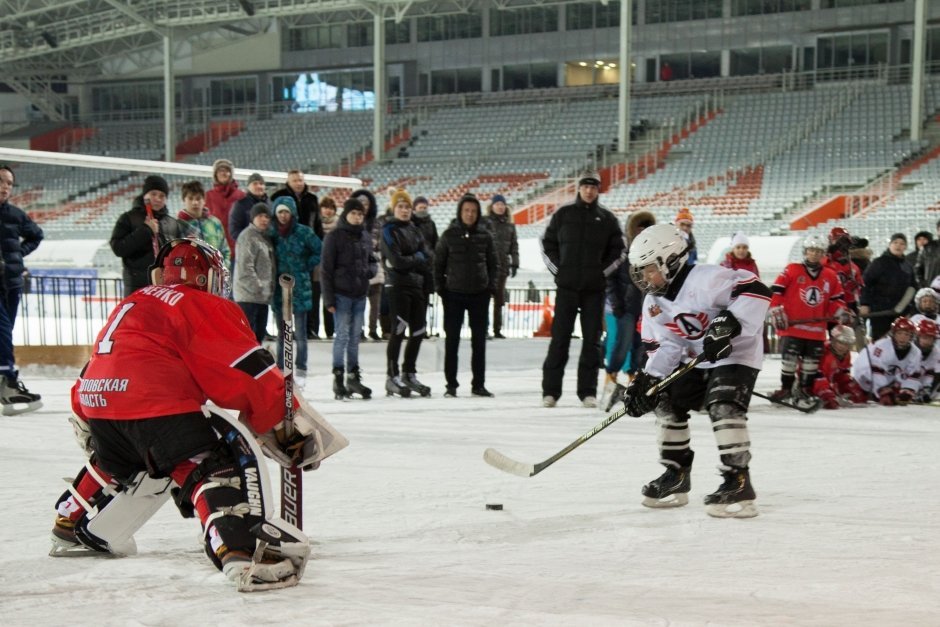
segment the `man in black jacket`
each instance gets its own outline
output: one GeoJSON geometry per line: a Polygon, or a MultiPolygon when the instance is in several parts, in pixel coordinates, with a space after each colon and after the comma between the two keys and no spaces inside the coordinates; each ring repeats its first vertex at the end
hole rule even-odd
{"type": "Polygon", "coordinates": [[[455,397],[457,393],[458,350],[465,312],[469,317],[472,356],[471,361],[472,372],[471,391],[473,396],[488,397],[494,396],[485,387],[486,337],[490,296],[496,289],[499,265],[492,235],[481,222],[481,204],[475,196],[467,194],[458,202],[457,217],[440,237],[434,256],[434,276],[436,289],[444,305],[446,397],[455,397]]]}
{"type": "Polygon", "coordinates": [[[124,297],[128,296],[138,289],[151,284],[150,268],[153,264],[160,248],[169,241],[183,237],[179,222],[168,213],[167,206],[167,196],[170,190],[167,181],[158,175],[149,175],[144,181],[141,195],[134,198],[131,209],[120,215],[113,228],[110,240],[111,250],[123,261],[124,297]]]}
{"type": "Polygon", "coordinates": [[[15,364],[12,334],[24,286],[24,257],[36,249],[44,237],[42,229],[32,221],[23,210],[9,202],[15,182],[15,176],[10,166],[2,165],[0,169],[0,409],[5,416],[36,410],[41,406],[40,395],[29,392],[19,379],[15,364]]]}
{"type": "MultiPolygon", "coordinates": [[[[863,317],[872,312],[892,310],[902,298],[909,287],[916,288],[914,269],[904,256],[907,245],[906,236],[902,233],[892,234],[887,250],[870,264],[863,274],[864,285],[861,292],[859,312],[863,317]]],[[[876,317],[869,320],[871,326],[870,333],[872,343],[886,334],[897,316],[876,317]]],[[[904,314],[910,312],[913,306],[909,305],[906,311],[900,312],[904,314]]]]}
{"type": "MultiPolygon", "coordinates": [[[[254,172],[248,177],[246,195],[234,203],[229,214],[228,232],[231,238],[236,241],[241,232],[247,228],[251,221],[251,210],[257,203],[263,203],[271,207],[272,200],[268,196],[265,190],[265,181],[260,173],[254,172]]],[[[236,251],[232,250],[232,256],[234,261],[236,251]]]]}
{"type": "Polygon", "coordinates": [[[915,270],[919,286],[923,287],[927,287],[931,285],[933,280],[940,275],[940,221],[936,223],[937,237],[931,241],[928,241],[919,252],[916,263],[915,270]]]}
{"type": "Polygon", "coordinates": [[[598,173],[584,172],[579,181],[575,202],[561,206],[553,215],[541,241],[543,257],[549,270],[555,275],[557,291],[551,341],[543,367],[543,407],[554,407],[561,395],[564,370],[568,360],[569,347],[575,319],[580,311],[582,346],[578,366],[577,394],[585,407],[596,407],[597,378],[601,361],[600,336],[607,277],[620,266],[625,245],[616,216],[598,203],[600,180],[598,173]]]}

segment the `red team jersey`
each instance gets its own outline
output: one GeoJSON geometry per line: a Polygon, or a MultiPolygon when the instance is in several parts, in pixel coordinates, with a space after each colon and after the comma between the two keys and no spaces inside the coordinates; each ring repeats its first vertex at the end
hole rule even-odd
{"type": "Polygon", "coordinates": [[[803,263],[790,263],[777,278],[772,288],[773,294],[770,307],[782,306],[791,325],[785,329],[776,331],[779,337],[787,336],[812,340],[825,341],[827,334],[827,324],[826,319],[834,317],[844,306],[843,291],[838,276],[830,269],[821,266],[818,276],[814,279],[807,271],[803,263]],[[791,322],[814,318],[824,319],[814,322],[791,322]]]}
{"type": "Polygon", "coordinates": [[[185,285],[142,287],[118,304],[95,341],[92,357],[72,389],[72,409],[82,419],[134,420],[200,411],[201,406],[209,399],[221,407],[241,411],[252,429],[259,434],[266,432],[284,417],[285,381],[269,354],[258,344],[240,308],[233,302],[185,285]]]}
{"type": "Polygon", "coordinates": [[[842,286],[844,295],[844,300],[847,305],[851,305],[857,303],[860,297],[861,288],[864,286],[864,282],[861,270],[855,263],[849,260],[844,264],[834,260],[828,255],[822,259],[822,265],[831,269],[838,277],[842,286]]]}

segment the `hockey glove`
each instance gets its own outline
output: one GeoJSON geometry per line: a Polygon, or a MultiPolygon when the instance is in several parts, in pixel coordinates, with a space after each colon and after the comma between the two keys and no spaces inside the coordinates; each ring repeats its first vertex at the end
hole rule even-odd
{"type": "Polygon", "coordinates": [[[88,423],[83,420],[73,413],[69,418],[69,421],[72,425],[75,438],[80,447],[89,459],[94,452],[92,445],[90,429],[88,423]]]}
{"type": "Polygon", "coordinates": [[[788,319],[784,309],[781,305],[770,309],[769,314],[772,323],[777,330],[785,330],[789,325],[788,319]]]}
{"type": "MultiPolygon", "coordinates": [[[[277,427],[257,437],[263,449],[268,456],[282,466],[288,468],[315,457],[317,448],[317,442],[314,434],[304,435],[296,430],[288,437],[282,425],[278,425],[277,427]]],[[[320,464],[318,462],[304,467],[304,469],[314,469],[320,464]]]]}
{"type": "Polygon", "coordinates": [[[733,314],[727,310],[723,310],[713,318],[704,336],[702,353],[706,359],[713,363],[729,356],[732,351],[731,340],[741,334],[741,325],[733,314]]]}
{"type": "Polygon", "coordinates": [[[911,390],[907,389],[902,389],[897,392],[895,400],[898,406],[905,406],[911,403],[914,399],[914,394],[911,390]]]}
{"type": "Polygon", "coordinates": [[[641,371],[627,388],[624,389],[622,398],[627,414],[633,417],[639,417],[654,409],[658,401],[658,393],[647,397],[647,392],[662,379],[647,374],[645,371],[641,371]]]}

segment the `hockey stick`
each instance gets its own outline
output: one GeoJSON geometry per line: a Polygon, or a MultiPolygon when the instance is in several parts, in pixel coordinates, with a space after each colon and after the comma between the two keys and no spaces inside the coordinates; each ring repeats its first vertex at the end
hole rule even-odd
{"type": "MultiPolygon", "coordinates": [[[[279,281],[282,297],[282,314],[285,391],[285,404],[284,431],[288,439],[293,433],[294,408],[293,410],[294,392],[293,343],[294,337],[292,306],[292,296],[295,280],[290,274],[280,274],[279,281]]],[[[300,468],[294,465],[289,468],[281,467],[281,518],[302,530],[303,511],[302,506],[302,476],[300,468]]]]}
{"type": "Polygon", "coordinates": [[[752,395],[769,401],[773,404],[775,404],[790,408],[805,413],[813,413],[818,410],[821,404],[821,400],[817,398],[815,403],[812,406],[803,408],[783,400],[774,400],[769,396],[756,391],[752,391],[752,395]]]}
{"type": "Polygon", "coordinates": [[[869,313],[867,316],[861,316],[864,318],[876,318],[900,315],[907,307],[916,293],[914,287],[908,287],[902,297],[893,309],[869,313]]]}
{"type": "MultiPolygon", "coordinates": [[[[492,448],[488,448],[484,453],[484,461],[490,465],[502,471],[522,477],[530,477],[539,473],[589,440],[615,422],[627,413],[624,407],[610,415],[590,430],[583,434],[564,448],[544,461],[534,464],[530,464],[514,460],[492,448]]],[[[663,390],[691,370],[703,360],[700,354],[694,359],[678,368],[665,378],[647,391],[646,395],[651,396],[663,390]]]]}

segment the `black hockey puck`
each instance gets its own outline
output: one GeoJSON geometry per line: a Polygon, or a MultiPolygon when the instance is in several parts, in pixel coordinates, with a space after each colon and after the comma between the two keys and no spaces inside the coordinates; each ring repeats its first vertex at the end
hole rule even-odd
{"type": "Polygon", "coordinates": [[[484,506],[487,510],[491,510],[498,511],[503,510],[503,505],[499,503],[488,503],[484,506]]]}

